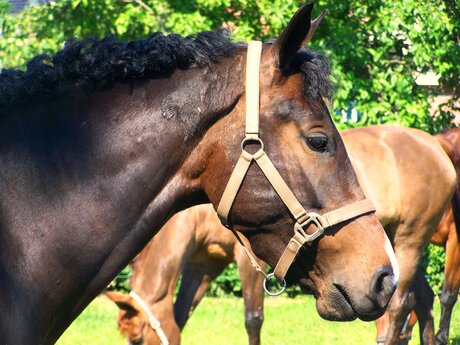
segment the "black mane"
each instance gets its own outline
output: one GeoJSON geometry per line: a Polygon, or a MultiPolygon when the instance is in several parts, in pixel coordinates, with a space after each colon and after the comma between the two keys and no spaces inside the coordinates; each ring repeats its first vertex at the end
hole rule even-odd
{"type": "MultiPolygon", "coordinates": [[[[185,70],[195,66],[199,67],[216,62],[220,56],[231,56],[239,45],[230,40],[227,31],[219,30],[215,32],[203,32],[185,37],[176,34],[166,35],[155,33],[148,38],[129,42],[120,42],[113,36],[102,39],[91,38],[79,41],[73,40],[66,42],[64,48],[53,56],[39,55],[28,62],[26,72],[19,69],[3,69],[0,74],[0,105],[5,107],[26,103],[35,98],[52,97],[77,88],[85,88],[91,90],[109,87],[118,81],[124,82],[154,78],[169,77],[177,68],[185,70]]],[[[328,61],[322,55],[302,50],[297,56],[295,63],[302,71],[305,77],[305,93],[308,98],[314,100],[319,96],[332,97],[332,84],[329,78],[331,71],[328,61]]]]}
{"type": "Polygon", "coordinates": [[[150,78],[166,77],[172,74],[176,68],[187,69],[195,65],[202,66],[216,61],[221,55],[232,55],[237,45],[230,40],[226,31],[220,30],[216,32],[203,32],[186,37],[174,34],[166,35],[155,33],[148,38],[129,42],[119,42],[113,35],[102,39],[91,38],[80,41],[73,40],[66,43],[63,49],[51,57],[47,55],[39,55],[28,62],[26,72],[18,69],[3,69],[0,74],[0,104],[8,106],[39,95],[50,94],[57,91],[77,87],[84,87],[95,88],[106,87],[118,81],[140,80],[150,78]]]}

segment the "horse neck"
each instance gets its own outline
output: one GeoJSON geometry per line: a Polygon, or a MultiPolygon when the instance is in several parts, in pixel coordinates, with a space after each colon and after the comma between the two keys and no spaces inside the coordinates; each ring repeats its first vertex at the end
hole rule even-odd
{"type": "Polygon", "coordinates": [[[19,243],[21,259],[3,254],[0,258],[4,263],[21,261],[24,268],[13,273],[2,271],[0,279],[10,282],[5,286],[14,286],[14,290],[3,289],[1,296],[5,302],[0,309],[15,308],[10,314],[19,316],[0,324],[0,334],[11,334],[10,343],[23,343],[17,339],[40,339],[44,343],[54,342],[68,325],[87,305],[140,250],[174,212],[192,204],[205,201],[199,187],[181,177],[181,165],[210,126],[229,111],[242,91],[239,61],[226,60],[212,68],[175,72],[169,80],[154,80],[133,88],[121,83],[111,90],[98,93],[90,97],[84,95],[55,105],[34,108],[27,120],[11,116],[9,129],[0,128],[1,136],[0,160],[3,184],[9,188],[1,189],[2,211],[3,230],[1,243],[19,243]],[[52,127],[46,127],[39,119],[50,113],[51,107],[55,122],[52,127]],[[50,282],[60,281],[60,290],[58,295],[50,282]],[[72,263],[72,271],[67,270],[64,262],[72,263]],[[37,294],[31,294],[30,286],[34,286],[37,294]],[[20,335],[23,329],[29,330],[27,335],[20,335]],[[15,303],[19,299],[25,301],[20,305],[15,303]],[[34,134],[32,139],[23,132],[34,134]]]}
{"type": "MultiPolygon", "coordinates": [[[[117,262],[121,262],[118,271],[134,256],[163,225],[170,215],[192,205],[205,201],[198,186],[184,179],[181,174],[181,165],[210,126],[229,111],[243,91],[240,74],[242,70],[240,61],[228,59],[211,69],[207,68],[188,71],[176,71],[166,84],[162,81],[154,81],[132,92],[144,99],[138,106],[146,110],[135,121],[128,119],[129,127],[136,123],[146,129],[136,140],[150,142],[147,146],[160,149],[150,155],[150,161],[158,163],[148,168],[150,172],[144,179],[158,183],[154,186],[146,189],[159,191],[153,195],[132,229],[131,233],[136,233],[137,239],[129,238],[129,246],[119,242],[112,256],[125,258],[124,261],[114,258],[117,262]]],[[[107,282],[96,286],[90,285],[88,291],[82,298],[84,307],[88,298],[92,298],[90,290],[99,291],[107,282]]],[[[117,273],[113,270],[106,275],[112,277],[117,273]]],[[[134,195],[132,201],[139,199],[139,195],[134,195]]]]}

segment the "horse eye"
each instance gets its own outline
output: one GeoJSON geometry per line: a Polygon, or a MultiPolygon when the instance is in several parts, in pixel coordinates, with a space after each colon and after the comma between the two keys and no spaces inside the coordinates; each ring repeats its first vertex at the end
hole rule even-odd
{"type": "Polygon", "coordinates": [[[306,138],[306,142],[308,146],[312,149],[316,151],[322,152],[326,152],[327,151],[327,147],[328,141],[327,137],[322,135],[319,135],[315,136],[311,136],[306,138]]]}

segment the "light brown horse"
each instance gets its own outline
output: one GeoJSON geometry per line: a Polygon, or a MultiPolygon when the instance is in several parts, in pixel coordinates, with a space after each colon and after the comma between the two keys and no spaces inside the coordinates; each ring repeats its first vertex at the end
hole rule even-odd
{"type": "MultiPolygon", "coordinates": [[[[444,271],[445,276],[440,297],[441,307],[441,315],[439,328],[436,334],[436,345],[443,345],[448,344],[449,338],[450,322],[453,308],[459,297],[460,277],[460,239],[459,224],[460,214],[457,213],[456,222],[453,221],[453,215],[454,211],[451,210],[443,219],[440,227],[434,235],[432,239],[432,243],[444,247],[446,252],[445,265],[444,271]]],[[[419,303],[417,298],[416,303],[419,303]]]]}
{"type": "MultiPolygon", "coordinates": [[[[436,136],[443,146],[451,158],[457,171],[458,185],[452,200],[443,216],[439,225],[431,238],[431,243],[445,248],[445,277],[440,298],[441,304],[441,317],[438,331],[436,334],[436,345],[446,345],[449,340],[450,321],[453,308],[458,299],[460,283],[460,197],[459,193],[460,183],[460,128],[453,128],[436,136]]],[[[411,314],[406,328],[401,334],[401,344],[406,344],[412,333],[412,329],[418,318],[427,319],[427,314],[431,313],[433,300],[433,293],[426,280],[423,270],[419,268],[411,290],[413,294],[411,306],[414,310],[411,314]]],[[[382,327],[378,327],[376,336],[381,337],[383,333],[382,327]]]]}
{"type": "MultiPolygon", "coordinates": [[[[185,38],[175,35],[154,34],[146,39],[130,42],[119,42],[113,39],[70,41],[54,57],[38,56],[28,64],[27,70],[3,70],[0,74],[0,279],[0,338],[4,343],[17,345],[52,344],[81,312],[140,251],[173,214],[190,206],[211,202],[217,209],[237,161],[242,156],[241,145],[247,131],[251,139],[243,149],[246,159],[254,143],[259,142],[257,156],[283,182],[292,202],[296,198],[303,211],[293,216],[257,164],[249,165],[227,219],[230,227],[239,231],[248,239],[255,254],[274,267],[287,249],[291,259],[293,233],[306,240],[315,227],[304,220],[311,211],[323,215],[348,205],[363,205],[364,197],[339,134],[322,98],[330,95],[329,67],[319,55],[300,49],[309,41],[318,22],[311,20],[313,5],[309,3],[298,10],[278,39],[262,44],[260,56],[252,55],[262,64],[245,88],[248,45],[233,42],[222,32],[204,32],[185,38]],[[261,103],[246,113],[246,104],[261,103]],[[246,95],[259,90],[258,99],[246,95]]],[[[318,312],[325,318],[334,320],[375,319],[383,313],[395,289],[397,264],[387,238],[374,213],[367,207],[358,216],[329,228],[305,251],[300,252],[286,279],[290,284],[299,284],[315,292],[318,312]]]]}
{"type": "MultiPolygon", "coordinates": [[[[342,132],[343,139],[361,185],[366,195],[376,204],[377,214],[393,245],[400,268],[401,278],[396,292],[391,301],[388,312],[380,322],[387,326],[384,332],[386,335],[385,344],[396,344],[405,320],[409,312],[408,299],[410,288],[417,271],[421,255],[437,226],[456,188],[456,173],[451,160],[437,139],[419,130],[393,126],[371,126],[342,132]]],[[[419,320],[421,337],[423,344],[434,344],[434,329],[432,313],[425,313],[424,318],[419,320]]]]}
{"type": "MultiPolygon", "coordinates": [[[[263,277],[254,270],[232,233],[223,229],[211,204],[191,208],[176,214],[136,258],[132,265],[131,287],[145,302],[155,317],[159,320],[168,340],[171,345],[180,344],[180,333],[191,313],[201,300],[210,282],[220,274],[228,264],[235,261],[239,269],[245,306],[245,323],[250,345],[260,345],[260,331],[263,321],[263,277]],[[173,309],[174,292],[181,272],[183,273],[179,292],[173,309]],[[154,259],[159,256],[163,257],[161,261],[154,259]]],[[[119,306],[118,327],[121,333],[128,338],[129,343],[149,345],[161,344],[159,336],[149,324],[147,315],[132,296],[109,291],[105,294],[119,306]]],[[[259,261],[260,266],[265,267],[265,264],[259,261]]]]}
{"type": "MultiPolygon", "coordinates": [[[[376,205],[379,218],[395,244],[403,269],[401,273],[402,281],[399,287],[399,295],[391,309],[392,317],[397,323],[399,317],[403,317],[411,283],[416,273],[420,256],[439,220],[455,189],[456,175],[451,160],[437,140],[433,137],[421,131],[394,126],[372,126],[342,132],[344,141],[363,188],[376,205]],[[427,184],[426,181],[436,181],[435,186],[427,184]],[[423,208],[423,214],[419,213],[423,208]]],[[[429,345],[433,339],[432,321],[428,316],[420,329],[429,345]]],[[[175,317],[186,317],[189,310],[182,310],[182,314],[175,317]]],[[[395,340],[388,340],[389,345],[395,340]]]]}
{"type": "MultiPolygon", "coordinates": [[[[458,299],[460,283],[460,128],[453,128],[437,136],[439,140],[446,141],[452,145],[449,150],[451,158],[453,157],[454,164],[457,171],[457,190],[454,196],[450,207],[444,216],[437,230],[431,239],[431,243],[445,247],[445,277],[440,298],[442,311],[440,320],[439,329],[436,335],[436,342],[443,345],[448,343],[451,316],[453,308],[458,299]]],[[[445,144],[446,148],[450,146],[445,144]]]]}

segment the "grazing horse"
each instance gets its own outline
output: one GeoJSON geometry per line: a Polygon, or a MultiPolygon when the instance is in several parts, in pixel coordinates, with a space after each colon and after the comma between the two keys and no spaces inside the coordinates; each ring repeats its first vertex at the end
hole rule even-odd
{"type": "Polygon", "coordinates": [[[319,315],[330,320],[375,319],[383,313],[394,291],[398,278],[397,263],[387,237],[359,185],[342,141],[323,100],[330,95],[329,67],[319,55],[301,49],[310,39],[319,20],[311,21],[312,3],[298,10],[279,37],[271,43],[246,45],[232,42],[222,33],[205,32],[186,38],[175,35],[154,34],[146,39],[125,43],[112,39],[72,41],[52,57],[38,56],[29,62],[26,71],[11,69],[0,72],[0,282],[0,338],[4,345],[52,344],[81,312],[135,256],[173,214],[192,205],[209,202],[225,212],[222,218],[226,225],[245,236],[258,257],[275,267],[281,257],[277,278],[314,290],[319,315]],[[308,249],[299,252],[300,244],[310,242],[308,249]]]}
{"type": "MultiPolygon", "coordinates": [[[[222,226],[211,205],[202,205],[185,210],[175,215],[136,258],[132,264],[131,288],[147,305],[150,311],[158,321],[170,344],[180,344],[180,333],[192,311],[201,300],[210,282],[220,274],[229,263],[236,261],[239,269],[245,306],[245,323],[250,345],[260,345],[260,332],[263,321],[263,285],[262,276],[255,271],[234,236],[228,231],[222,231],[222,226]],[[173,311],[174,292],[181,272],[183,273],[181,285],[173,311]],[[154,258],[163,257],[161,261],[154,258]]],[[[148,345],[161,344],[161,340],[156,331],[149,325],[147,313],[132,296],[107,290],[106,295],[117,304],[120,309],[118,317],[118,329],[132,343],[148,345]]]]}
{"type": "MultiPolygon", "coordinates": [[[[440,298],[441,304],[441,315],[439,327],[435,340],[437,345],[448,345],[451,316],[453,308],[458,299],[460,283],[460,196],[459,192],[460,184],[460,128],[453,128],[435,136],[442,144],[455,166],[457,173],[457,189],[453,197],[436,230],[431,237],[431,243],[445,248],[446,253],[444,270],[445,277],[440,298]]],[[[434,294],[426,280],[423,270],[419,267],[417,274],[411,289],[413,301],[411,306],[414,310],[408,318],[408,322],[407,326],[401,333],[401,344],[406,344],[411,335],[413,327],[418,319],[427,319],[432,311],[433,298],[434,294]]],[[[377,337],[382,336],[383,332],[382,326],[377,328],[377,337]]]]}
{"type": "MultiPolygon", "coordinates": [[[[393,244],[400,269],[400,282],[385,316],[381,321],[386,337],[377,340],[388,345],[397,343],[403,325],[410,310],[408,304],[408,295],[418,267],[421,255],[437,226],[456,188],[456,173],[451,160],[435,137],[419,130],[393,126],[370,126],[341,132],[346,148],[366,196],[374,202],[380,220],[393,244]]],[[[434,344],[433,316],[431,312],[420,323],[421,338],[424,344],[434,344]]]]}

